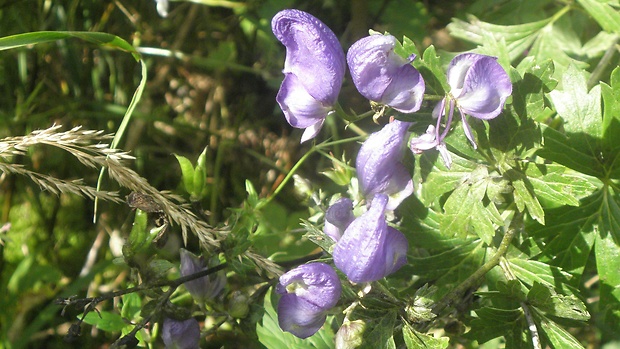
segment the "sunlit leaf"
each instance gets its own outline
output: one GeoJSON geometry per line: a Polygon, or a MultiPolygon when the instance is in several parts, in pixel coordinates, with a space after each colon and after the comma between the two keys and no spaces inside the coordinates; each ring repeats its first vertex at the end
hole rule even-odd
{"type": "Polygon", "coordinates": [[[605,3],[601,1],[591,0],[577,0],[578,3],[583,6],[586,11],[590,14],[605,31],[620,34],[620,13],[616,9],[605,3]]]}
{"type": "Polygon", "coordinates": [[[416,331],[408,325],[404,325],[402,330],[405,343],[407,349],[444,349],[448,347],[449,343],[449,337],[442,337],[438,338],[431,335],[421,333],[416,331]]]}
{"type": "Polygon", "coordinates": [[[583,321],[591,319],[585,304],[583,302],[573,295],[568,296],[557,294],[551,286],[546,286],[538,282],[535,282],[527,296],[529,303],[547,314],[562,318],[583,321]]]}

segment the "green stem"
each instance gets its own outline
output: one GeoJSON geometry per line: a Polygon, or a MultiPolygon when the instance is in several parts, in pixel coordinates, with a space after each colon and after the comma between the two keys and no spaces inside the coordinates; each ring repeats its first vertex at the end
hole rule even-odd
{"type": "Polygon", "coordinates": [[[305,153],[290,170],[282,181],[270,196],[256,205],[257,210],[262,208],[268,204],[282,191],[284,187],[293,176],[296,172],[307,159],[315,152],[321,149],[335,145],[356,141],[361,140],[365,138],[365,136],[358,136],[335,141],[322,143],[314,146],[305,153]]]}
{"type": "Polygon", "coordinates": [[[513,239],[521,228],[522,224],[522,213],[517,213],[513,219],[508,230],[506,232],[496,252],[489,260],[453,290],[442,299],[433,307],[432,312],[437,315],[443,312],[446,308],[450,306],[469,289],[473,286],[477,284],[478,280],[500,263],[501,258],[505,255],[513,239]]]}

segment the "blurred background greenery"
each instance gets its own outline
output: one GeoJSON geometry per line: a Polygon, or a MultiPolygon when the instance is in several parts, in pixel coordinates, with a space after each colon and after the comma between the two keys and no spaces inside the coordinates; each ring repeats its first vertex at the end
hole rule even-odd
{"type": "MultiPolygon", "coordinates": [[[[247,196],[244,181],[249,178],[262,198],[271,194],[309,145],[299,145],[300,132],[288,126],[274,99],[282,79],[284,49],[271,33],[270,18],[282,8],[300,8],[320,18],[336,33],[345,49],[370,29],[389,32],[399,38],[406,35],[422,48],[431,44],[451,52],[465,47],[450,38],[445,29],[451,18],[473,14],[501,25],[543,19],[546,1],[493,1],[323,0],[319,1],[263,0],[234,1],[204,0],[172,1],[166,19],[157,14],[155,1],[97,0],[0,0],[0,37],[36,31],[97,31],[116,35],[135,46],[149,69],[146,88],[120,147],[136,157],[135,169],[159,190],[179,191],[181,172],[173,153],[195,160],[207,146],[207,193],[200,203],[212,225],[223,225],[232,208],[239,207],[247,196]]],[[[95,225],[93,201],[72,195],[57,196],[42,190],[26,178],[0,173],[0,288],[0,348],[66,348],[63,338],[77,313],[61,314],[62,307],[53,303],[58,296],[81,295],[88,288],[102,292],[127,287],[128,270],[112,262],[129,228],[131,210],[127,205],[100,203],[95,225]]],[[[22,135],[57,124],[67,129],[77,125],[114,134],[140,81],[140,66],[130,54],[77,40],[64,40],[0,52],[0,138],[22,135]]],[[[267,237],[258,251],[267,256],[295,240],[284,238],[299,228],[299,219],[310,216],[301,196],[289,185],[265,213],[265,220],[271,222],[275,246],[267,237]]],[[[96,184],[98,173],[81,166],[70,154],[48,147],[32,147],[27,156],[17,156],[10,161],[61,179],[84,179],[87,184],[96,184]]],[[[326,189],[332,182],[315,172],[332,164],[325,156],[316,156],[298,172],[314,187],[326,189]]],[[[105,347],[119,336],[87,327],[73,347],[87,348],[105,347]]],[[[368,110],[347,80],[340,101],[345,109],[368,110]]],[[[351,136],[338,121],[328,118],[327,130],[319,139],[351,136]]],[[[333,155],[340,159],[345,152],[350,159],[356,144],[336,148],[333,155]]],[[[214,348],[226,342],[226,337],[213,340],[214,348]]],[[[113,183],[102,183],[106,190],[117,190],[113,183]]]]}

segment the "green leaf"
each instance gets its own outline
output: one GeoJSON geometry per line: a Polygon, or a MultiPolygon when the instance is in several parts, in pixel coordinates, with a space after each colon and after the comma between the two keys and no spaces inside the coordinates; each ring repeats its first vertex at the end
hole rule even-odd
{"type": "MultiPolygon", "coordinates": [[[[588,92],[586,78],[582,70],[571,64],[562,76],[561,84],[562,84],[563,91],[555,90],[551,91],[549,95],[558,113],[563,118],[565,131],[570,134],[585,134],[598,140],[602,137],[601,97],[599,84],[588,92]]],[[[580,145],[589,147],[592,153],[597,149],[587,142],[584,142],[580,145]]]]}
{"type": "MultiPolygon", "coordinates": [[[[480,165],[477,169],[470,173],[466,180],[458,186],[445,202],[444,207],[444,215],[441,221],[441,230],[446,234],[450,234],[462,237],[475,234],[488,244],[490,244],[495,234],[495,228],[494,224],[502,224],[502,218],[495,215],[493,209],[487,209],[482,201],[485,196],[488,183],[490,179],[487,168],[480,165]]],[[[489,206],[495,205],[490,202],[489,206]]]]}
{"type": "Polygon", "coordinates": [[[0,51],[21,47],[70,38],[77,38],[102,46],[110,47],[131,53],[136,60],[140,62],[140,55],[134,47],[119,37],[111,34],[98,32],[59,31],[40,31],[38,32],[33,32],[13,35],[0,38],[0,51]]]}
{"type": "Polygon", "coordinates": [[[455,247],[445,251],[437,253],[427,257],[408,257],[408,264],[402,268],[403,272],[418,276],[425,280],[432,280],[438,289],[434,296],[438,298],[447,293],[454,287],[463,281],[483,264],[486,250],[479,239],[474,241],[469,241],[460,246],[455,247]]]}
{"type": "Polygon", "coordinates": [[[620,34],[620,13],[614,8],[607,4],[600,1],[592,0],[577,0],[578,3],[582,5],[585,10],[591,15],[604,30],[611,33],[615,33],[620,34]]]}
{"type": "MultiPolygon", "coordinates": [[[[611,160],[617,157],[620,149],[620,142],[618,142],[617,137],[620,132],[620,67],[616,67],[611,74],[610,79],[610,85],[601,82],[601,91],[604,103],[602,129],[604,143],[606,148],[610,149],[605,156],[611,160]]],[[[614,164],[616,168],[620,166],[616,165],[614,161],[609,162],[614,164]]]]}
{"type": "Polygon", "coordinates": [[[545,97],[545,93],[548,93],[555,88],[558,82],[553,76],[555,68],[552,60],[540,62],[536,62],[533,57],[527,57],[522,60],[517,68],[523,78],[513,83],[513,101],[512,105],[521,119],[527,118],[543,122],[548,113],[545,97]]]}
{"type": "Polygon", "coordinates": [[[85,323],[96,326],[100,330],[108,332],[120,332],[124,327],[129,325],[119,314],[105,311],[95,312],[97,311],[91,311],[85,316],[84,321],[85,323]]]}
{"type": "Polygon", "coordinates": [[[530,260],[519,258],[512,258],[508,260],[511,269],[517,278],[526,284],[532,286],[537,283],[540,283],[551,287],[555,285],[560,281],[564,281],[569,280],[572,276],[558,268],[539,261],[530,260]]]}
{"type": "Polygon", "coordinates": [[[602,196],[600,191],[582,201],[580,207],[561,207],[556,209],[548,210],[547,214],[549,218],[546,226],[534,225],[527,226],[527,231],[537,240],[546,239],[542,253],[539,258],[541,262],[549,263],[559,267],[563,270],[580,276],[590,255],[598,229],[602,196]]]}
{"type": "MultiPolygon", "coordinates": [[[[140,209],[136,209],[135,214],[133,225],[127,242],[124,246],[128,246],[128,252],[132,254],[139,251],[148,246],[147,240],[148,240],[147,224],[148,220],[148,214],[140,209]]],[[[122,253],[127,257],[131,257],[125,254],[125,247],[122,253]]]]}
{"type": "Polygon", "coordinates": [[[505,336],[512,336],[512,332],[523,333],[523,326],[522,311],[519,309],[505,309],[490,307],[483,307],[475,311],[477,318],[474,318],[471,323],[471,330],[464,336],[476,340],[480,343],[484,343],[498,337],[505,336]]]}
{"type": "Polygon", "coordinates": [[[537,153],[541,157],[561,164],[584,174],[600,178],[606,177],[606,172],[598,157],[599,152],[593,153],[591,149],[587,146],[583,146],[582,143],[596,144],[598,141],[590,137],[584,135],[574,134],[567,135],[542,124],[544,145],[537,153]]]}
{"type": "Polygon", "coordinates": [[[470,243],[475,239],[469,238],[463,239],[442,234],[440,227],[440,223],[442,215],[432,208],[427,208],[414,196],[402,202],[399,208],[403,212],[408,212],[412,213],[404,216],[400,228],[401,232],[411,239],[415,239],[416,243],[416,247],[434,250],[444,250],[461,246],[470,243]]]}
{"type": "Polygon", "coordinates": [[[539,199],[545,203],[547,207],[556,207],[562,205],[579,206],[580,200],[592,194],[597,188],[592,179],[588,176],[572,170],[564,166],[556,164],[531,164],[525,168],[525,174],[529,180],[536,195],[539,199]]]}
{"type": "Polygon", "coordinates": [[[128,293],[130,294],[123,295],[121,299],[122,299],[121,317],[130,320],[134,320],[138,319],[138,317],[141,311],[141,307],[142,301],[140,297],[137,293],[128,293]]]}
{"type": "Polygon", "coordinates": [[[555,290],[550,286],[537,282],[535,282],[527,296],[528,302],[532,305],[541,310],[547,314],[562,318],[580,321],[586,321],[590,319],[590,315],[587,310],[585,304],[573,295],[568,296],[557,294],[555,290]]]}
{"type": "Polygon", "coordinates": [[[511,182],[514,189],[513,194],[514,200],[518,210],[522,212],[526,207],[530,216],[540,223],[544,225],[545,221],[544,212],[542,207],[535,195],[533,186],[527,176],[524,175],[521,171],[514,169],[509,169],[504,174],[511,182]]]}
{"type": "Polygon", "coordinates": [[[186,192],[190,194],[195,192],[194,187],[194,168],[190,160],[185,157],[180,155],[174,154],[180,166],[182,174],[182,181],[186,192]]]}
{"type": "Polygon", "coordinates": [[[334,342],[334,334],[329,325],[324,325],[317,333],[303,340],[287,332],[283,332],[279,326],[276,311],[272,302],[273,294],[271,288],[266,294],[264,298],[264,314],[262,320],[256,324],[256,330],[259,340],[265,347],[270,348],[322,349],[331,349],[334,342]]]}
{"type": "Polygon", "coordinates": [[[477,167],[476,163],[467,160],[457,155],[453,155],[453,163],[450,170],[439,168],[435,166],[435,162],[429,158],[429,153],[426,152],[418,157],[419,166],[416,166],[414,177],[415,183],[422,183],[419,190],[416,194],[425,206],[430,206],[436,200],[446,193],[456,189],[477,167]]]}
{"type": "Polygon", "coordinates": [[[617,239],[613,238],[620,236],[620,210],[618,206],[617,197],[611,197],[611,195],[607,195],[603,200],[603,205],[601,215],[601,233],[596,235],[595,250],[596,264],[599,277],[600,277],[600,307],[603,311],[603,322],[606,331],[611,332],[615,331],[617,336],[617,329],[620,328],[620,269],[617,264],[620,259],[620,247],[617,239]]]}
{"type": "Polygon", "coordinates": [[[448,347],[449,343],[449,337],[443,337],[437,338],[431,335],[424,334],[414,330],[412,327],[405,323],[402,330],[405,343],[407,349],[444,349],[448,347]]]}
{"type": "Polygon", "coordinates": [[[497,40],[505,40],[511,62],[522,55],[532,44],[536,38],[536,34],[538,33],[550,23],[551,18],[540,21],[517,25],[505,26],[483,22],[472,16],[468,16],[469,23],[455,18],[447,27],[451,35],[455,37],[482,45],[484,43],[486,35],[491,35],[497,40]]]}
{"type": "Polygon", "coordinates": [[[396,349],[395,343],[393,338],[394,328],[396,321],[396,311],[387,311],[382,314],[378,314],[369,319],[366,320],[365,329],[362,334],[363,342],[365,347],[373,348],[396,349]]]}
{"type": "Polygon", "coordinates": [[[549,343],[553,348],[570,349],[584,349],[583,345],[576,339],[567,331],[563,328],[554,322],[548,319],[543,316],[540,322],[540,326],[543,333],[546,337],[550,343],[549,343]]]}
{"type": "Polygon", "coordinates": [[[443,65],[436,53],[436,51],[433,45],[430,45],[424,52],[421,60],[416,59],[413,63],[415,67],[419,70],[423,77],[427,88],[431,88],[437,95],[444,95],[446,91],[450,90],[443,65]]]}

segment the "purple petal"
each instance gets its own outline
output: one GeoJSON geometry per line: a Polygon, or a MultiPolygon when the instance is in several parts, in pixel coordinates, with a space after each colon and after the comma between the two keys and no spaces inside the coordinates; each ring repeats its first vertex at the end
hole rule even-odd
{"type": "Polygon", "coordinates": [[[336,243],[333,253],[334,261],[337,267],[344,272],[351,281],[358,283],[378,280],[396,271],[406,263],[406,256],[408,245],[406,238],[397,230],[388,226],[384,214],[388,201],[388,196],[380,194],[374,197],[368,211],[351,223],[340,240],[336,243]]]}
{"type": "Polygon", "coordinates": [[[408,64],[401,67],[397,73],[393,78],[392,82],[385,91],[382,97],[381,102],[403,113],[413,113],[419,110],[421,106],[425,89],[425,83],[420,73],[412,66],[408,64]]]}
{"type": "Polygon", "coordinates": [[[307,338],[316,332],[323,324],[326,318],[326,311],[336,305],[341,293],[341,285],[338,276],[331,266],[317,262],[302,265],[287,272],[279,278],[279,282],[276,286],[276,292],[282,295],[278,304],[278,319],[280,327],[300,338],[307,338]]]}
{"type": "Polygon", "coordinates": [[[162,339],[165,345],[166,349],[199,349],[200,331],[200,327],[198,323],[194,318],[190,318],[184,321],[179,321],[165,317],[162,327],[162,339]]]}
{"type": "Polygon", "coordinates": [[[335,104],[345,74],[345,60],[344,53],[336,36],[323,22],[308,13],[292,9],[287,9],[276,14],[272,20],[272,30],[279,41],[283,43],[287,50],[283,73],[293,73],[300,79],[301,83],[312,97],[325,105],[331,105],[335,104]]]}
{"type": "Polygon", "coordinates": [[[448,80],[452,89],[451,93],[457,99],[458,107],[462,112],[480,119],[492,119],[501,113],[507,98],[512,92],[512,85],[508,76],[495,57],[486,56],[473,53],[465,53],[455,57],[448,68],[448,80]]]}
{"type": "Polygon", "coordinates": [[[431,149],[436,147],[439,143],[437,140],[435,126],[429,125],[425,133],[418,137],[411,139],[409,146],[411,150],[414,154],[421,154],[423,151],[431,149]]]}
{"type": "Polygon", "coordinates": [[[383,129],[370,135],[361,147],[356,160],[356,166],[357,174],[363,194],[368,198],[372,198],[375,194],[380,193],[391,195],[403,190],[408,190],[409,182],[402,183],[401,178],[394,178],[395,172],[402,172],[400,160],[402,156],[407,130],[411,123],[396,120],[382,127],[383,129]]]}
{"type": "Polygon", "coordinates": [[[353,214],[353,204],[351,200],[347,198],[341,198],[328,208],[325,214],[325,218],[324,233],[330,237],[335,241],[338,241],[347,227],[355,218],[353,214]]]}
{"type": "Polygon", "coordinates": [[[306,128],[314,125],[323,120],[331,109],[331,106],[326,106],[311,96],[305,88],[298,77],[293,74],[286,74],[276,98],[289,124],[296,128],[306,128]]]}
{"type": "Polygon", "coordinates": [[[289,293],[303,299],[310,304],[314,305],[319,309],[324,311],[329,309],[336,305],[340,296],[341,290],[341,286],[340,281],[336,273],[330,265],[318,262],[301,265],[280,276],[276,291],[281,294],[289,293]]]}
{"type": "Polygon", "coordinates": [[[411,113],[419,110],[425,88],[424,82],[419,72],[406,60],[393,52],[397,41],[392,35],[372,35],[359,40],[352,45],[347,54],[347,59],[353,82],[360,93],[369,100],[384,104],[404,113],[411,113]]]}
{"type": "Polygon", "coordinates": [[[401,202],[412,194],[413,194],[414,189],[412,177],[407,168],[401,163],[397,163],[394,168],[391,178],[383,193],[389,196],[389,201],[386,208],[389,210],[395,210],[399,206],[401,202]]]}
{"type": "Polygon", "coordinates": [[[285,294],[280,298],[278,305],[278,320],[280,328],[284,331],[289,332],[298,337],[303,339],[311,336],[321,328],[326,318],[325,312],[318,310],[316,306],[292,294],[285,294]]]}

